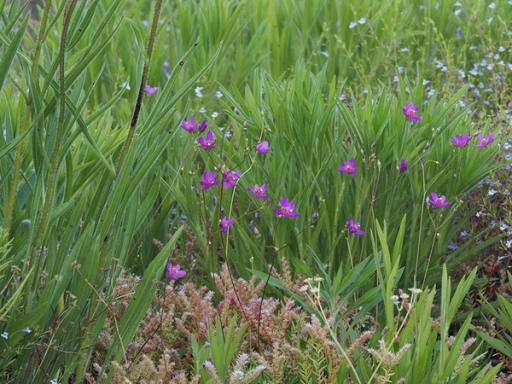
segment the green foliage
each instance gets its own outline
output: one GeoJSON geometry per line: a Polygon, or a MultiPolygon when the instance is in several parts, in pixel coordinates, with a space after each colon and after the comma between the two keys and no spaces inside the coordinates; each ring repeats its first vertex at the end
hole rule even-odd
{"type": "MultiPolygon", "coordinates": [[[[486,317],[490,316],[494,317],[498,328],[494,337],[483,331],[478,331],[478,335],[484,340],[493,348],[509,358],[512,359],[512,300],[510,296],[500,295],[495,302],[491,303],[483,300],[483,309],[486,317]]],[[[512,275],[508,272],[508,281],[512,286],[512,275]]],[[[491,323],[489,317],[487,322],[491,323]]]]}
{"type": "Polygon", "coordinates": [[[238,350],[239,350],[241,341],[245,334],[246,330],[246,326],[237,327],[237,322],[235,317],[231,318],[228,326],[224,331],[220,318],[218,316],[214,324],[209,324],[208,333],[208,346],[199,346],[196,340],[192,338],[192,347],[195,363],[195,373],[201,375],[204,383],[227,383],[230,376],[232,366],[238,350]],[[205,364],[209,364],[214,368],[206,369],[205,364]]]}
{"type": "MultiPolygon", "coordinates": [[[[117,339],[108,355],[120,360],[147,310],[168,257],[183,264],[192,279],[208,281],[208,272],[218,271],[220,261],[226,259],[238,275],[268,277],[268,266],[281,257],[292,265],[291,275],[321,276],[320,302],[324,311],[272,276],[268,281],[272,293],[286,293],[311,314],[323,320],[327,311],[332,317],[331,332],[340,337],[339,353],[364,329],[363,320],[369,314],[388,327],[384,346],[397,354],[406,344],[413,344],[393,368],[393,381],[403,376],[412,382],[487,382],[495,370],[486,365],[476,373],[476,351],[459,360],[472,317],[455,316],[474,278],[474,271],[452,294],[447,272],[469,259],[498,238],[492,237],[480,244],[472,237],[455,252],[446,251],[471,215],[465,200],[469,192],[501,164],[496,164],[497,144],[479,152],[471,145],[463,150],[454,149],[448,138],[461,133],[492,132],[495,121],[484,114],[502,107],[510,88],[503,80],[512,59],[510,50],[502,51],[490,74],[480,63],[501,46],[510,47],[512,8],[504,1],[468,0],[460,13],[454,12],[455,1],[432,1],[244,0],[164,1],[154,37],[150,33],[155,1],[123,0],[45,0],[36,17],[29,17],[26,1],[0,1],[0,227],[0,331],[8,337],[1,337],[0,382],[82,381],[114,296],[114,283],[123,269],[143,275],[136,298],[119,321],[117,339]],[[207,153],[197,150],[196,140],[178,127],[182,118],[201,115],[201,107],[206,109],[210,127],[218,137],[217,150],[207,153]],[[235,189],[200,194],[196,189],[202,172],[224,166],[243,171],[235,189]],[[402,329],[397,321],[397,307],[391,299],[399,287],[424,288],[402,329]],[[294,200],[301,217],[293,220],[277,220],[271,213],[281,195],[294,200]],[[409,100],[421,105],[422,122],[406,124],[400,108],[409,100]],[[432,191],[447,195],[453,205],[445,211],[435,211],[424,203],[432,191]],[[269,183],[271,200],[256,201],[246,192],[249,185],[269,183]],[[356,157],[360,171],[354,176],[339,174],[337,164],[356,157]],[[361,222],[368,235],[357,238],[345,229],[349,216],[361,222]],[[219,217],[228,213],[237,221],[227,237],[218,230],[219,217]],[[255,156],[254,145],[262,139],[269,139],[272,151],[266,156],[255,156]],[[144,95],[138,114],[137,99],[145,82],[160,87],[155,95],[144,95]],[[460,329],[453,345],[446,344],[450,325],[460,329]],[[436,302],[441,304],[440,325],[435,327],[432,312],[436,302]],[[410,166],[405,175],[396,170],[402,157],[410,166]],[[438,284],[443,284],[440,298],[426,288],[438,284]],[[167,244],[160,252],[152,245],[155,239],[167,244]],[[151,61],[146,53],[149,42],[155,42],[151,61]],[[346,310],[352,314],[350,327],[343,319],[346,310]],[[196,86],[202,87],[203,97],[194,97],[196,86]],[[482,107],[475,117],[472,100],[482,107]],[[211,97],[218,90],[223,97],[211,97]]],[[[211,326],[210,350],[192,341],[197,371],[207,380],[201,364],[209,358],[223,383],[228,379],[245,330],[233,324],[225,336],[217,324],[211,326]]],[[[350,357],[356,367],[343,363],[338,374],[369,381],[375,367],[360,350],[350,357]]],[[[509,329],[510,306],[507,297],[502,297],[485,307],[509,329]]],[[[480,331],[479,335],[495,349],[510,357],[510,337],[492,337],[480,331]]],[[[327,366],[319,346],[311,346],[318,372],[327,366]]]]}

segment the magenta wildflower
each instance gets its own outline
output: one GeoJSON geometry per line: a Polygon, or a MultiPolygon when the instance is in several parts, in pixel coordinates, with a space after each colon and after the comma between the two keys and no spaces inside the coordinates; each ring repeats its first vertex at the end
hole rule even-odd
{"type": "Polygon", "coordinates": [[[195,130],[196,126],[196,122],[194,118],[195,117],[191,117],[187,120],[183,120],[180,125],[181,128],[190,133],[193,133],[195,130]]]}
{"type": "Polygon", "coordinates": [[[430,197],[427,201],[427,203],[435,208],[444,208],[449,206],[451,204],[447,200],[446,196],[442,195],[440,195],[436,194],[438,193],[432,192],[430,197]]]}
{"type": "Polygon", "coordinates": [[[145,87],[145,91],[148,95],[152,96],[153,95],[158,91],[158,87],[156,86],[153,87],[148,84],[146,84],[145,87]]]}
{"type": "Polygon", "coordinates": [[[260,154],[264,154],[268,153],[270,149],[268,141],[264,140],[256,145],[256,151],[260,154]]]}
{"type": "Polygon", "coordinates": [[[273,210],[274,214],[278,217],[296,217],[300,215],[296,210],[295,212],[295,204],[293,201],[289,201],[286,197],[282,197],[279,202],[279,206],[278,208],[273,210]]]}
{"type": "Polygon", "coordinates": [[[267,184],[262,184],[261,186],[257,184],[256,183],[253,187],[249,187],[248,190],[253,194],[256,199],[263,199],[267,198],[267,191],[268,187],[267,184]]]}
{"type": "Polygon", "coordinates": [[[212,186],[220,184],[220,181],[216,179],[216,172],[205,171],[202,176],[202,178],[200,182],[201,187],[206,190],[207,190],[212,186]]]}
{"type": "Polygon", "coordinates": [[[237,181],[238,180],[240,176],[240,172],[236,170],[234,171],[229,170],[231,169],[226,168],[223,174],[223,178],[224,182],[223,184],[224,188],[231,188],[235,186],[237,181]]]}
{"type": "Polygon", "coordinates": [[[403,159],[400,161],[400,165],[399,167],[400,173],[405,173],[407,171],[408,167],[407,163],[405,159],[403,159]]]}
{"type": "Polygon", "coordinates": [[[234,224],[234,220],[224,216],[219,221],[219,226],[222,231],[222,232],[227,233],[229,228],[234,224]]]}
{"type": "Polygon", "coordinates": [[[208,125],[206,120],[202,120],[199,124],[198,126],[198,130],[199,132],[203,132],[207,129],[208,125]]]}
{"type": "Polygon", "coordinates": [[[357,235],[362,236],[366,234],[367,233],[360,228],[361,224],[356,222],[351,218],[350,217],[347,221],[347,227],[350,232],[357,235]]]}
{"type": "Polygon", "coordinates": [[[355,159],[351,159],[344,163],[340,164],[338,170],[340,171],[338,172],[349,174],[355,174],[357,171],[356,161],[355,159]]]}
{"type": "Polygon", "coordinates": [[[471,139],[471,135],[469,134],[463,134],[453,137],[450,138],[450,139],[453,145],[459,148],[463,148],[464,147],[468,144],[471,139]]]}
{"type": "Polygon", "coordinates": [[[492,133],[485,137],[480,133],[477,136],[477,138],[479,142],[480,143],[476,144],[476,147],[481,149],[486,147],[494,141],[494,138],[492,133]]]}
{"type": "Polygon", "coordinates": [[[419,106],[411,102],[408,102],[404,107],[402,111],[408,121],[420,121],[422,120],[422,116],[417,114],[419,110],[419,106]]]}
{"type": "Polygon", "coordinates": [[[186,276],[186,271],[182,270],[179,264],[173,265],[169,259],[167,262],[166,269],[166,273],[165,275],[167,279],[176,281],[186,276]]]}
{"type": "Polygon", "coordinates": [[[211,150],[215,148],[215,136],[213,132],[209,130],[206,134],[206,136],[203,136],[199,137],[198,142],[201,147],[206,150],[211,150]]]}

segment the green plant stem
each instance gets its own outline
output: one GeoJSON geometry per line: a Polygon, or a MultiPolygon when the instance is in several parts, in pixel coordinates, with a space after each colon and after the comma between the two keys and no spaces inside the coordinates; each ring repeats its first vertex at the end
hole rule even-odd
{"type": "MultiPolygon", "coordinates": [[[[59,58],[59,95],[60,101],[58,123],[55,138],[55,142],[50,161],[50,167],[47,182],[47,189],[40,219],[33,241],[30,248],[30,259],[29,268],[33,266],[34,260],[39,267],[40,262],[40,258],[35,258],[35,255],[42,244],[48,228],[50,208],[54,200],[56,189],[59,158],[64,127],[65,119],[65,93],[66,89],[65,82],[65,45],[71,19],[77,0],[71,0],[66,6],[60,43],[59,58]]],[[[32,292],[34,292],[34,287],[35,277],[39,275],[37,267],[32,277],[32,292]]]]}
{"type": "Polygon", "coordinates": [[[154,43],[156,36],[156,32],[160,15],[162,0],[156,0],[151,29],[147,50],[146,59],[144,65],[140,84],[136,102],[132,117],[131,119],[129,131],[120,153],[117,163],[116,170],[119,173],[131,145],[139,117],[143,99],[145,86],[152,54],[154,43]]]}
{"type": "MultiPolygon", "coordinates": [[[[6,204],[4,208],[4,227],[9,233],[11,228],[15,201],[17,188],[24,156],[26,149],[26,139],[22,139],[16,149],[13,176],[10,187],[6,204]]],[[[38,70],[38,65],[42,44],[45,34],[49,11],[51,4],[51,0],[46,0],[43,11],[35,50],[32,59],[31,76],[33,81],[37,81],[36,78],[38,70]]],[[[30,108],[32,104],[32,95],[29,90],[26,101],[26,104],[20,129],[20,135],[23,135],[27,131],[30,115],[30,108]]]]}

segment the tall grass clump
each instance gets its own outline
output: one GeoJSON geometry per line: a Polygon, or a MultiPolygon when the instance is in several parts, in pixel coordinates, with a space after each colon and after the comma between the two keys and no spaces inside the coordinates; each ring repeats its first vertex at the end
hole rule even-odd
{"type": "MultiPolygon", "coordinates": [[[[471,241],[452,253],[448,248],[467,220],[465,200],[468,192],[495,169],[496,145],[478,149],[474,142],[461,148],[452,143],[452,139],[462,134],[477,135],[467,113],[456,104],[463,91],[446,101],[434,97],[423,103],[421,85],[408,92],[404,81],[400,94],[395,95],[382,91],[375,95],[370,93],[362,100],[340,101],[332,87],[326,88],[325,72],[314,75],[299,67],[295,70],[295,78],[280,83],[263,72],[243,94],[225,94],[223,105],[226,115],[207,126],[217,135],[217,150],[203,151],[192,138],[183,147],[184,157],[188,159],[173,166],[176,172],[180,166],[185,176],[171,186],[173,194],[187,216],[189,225],[196,233],[211,269],[215,267],[216,257],[208,256],[222,245],[223,234],[215,228],[222,215],[231,216],[235,221],[227,246],[233,263],[242,271],[250,261],[252,269],[262,268],[276,255],[289,259],[298,270],[305,272],[317,256],[332,273],[341,262],[353,265],[365,258],[371,248],[371,236],[353,236],[346,224],[351,217],[359,222],[366,231],[376,233],[375,220],[387,222],[386,236],[393,240],[404,213],[409,213],[403,251],[406,256],[402,261],[406,269],[403,278],[406,285],[418,285],[438,281],[441,266],[445,260],[453,267],[483,247],[471,241]],[[216,170],[222,173],[226,169],[238,169],[241,173],[235,188],[198,189],[195,200],[188,191],[198,186],[202,170],[216,170]],[[293,223],[273,218],[272,209],[283,195],[294,200],[301,217],[292,219],[293,223]],[[420,104],[422,121],[408,121],[402,110],[410,99],[420,104]],[[446,195],[451,205],[441,210],[427,203],[432,192],[446,195]],[[268,198],[256,199],[247,189],[256,184],[268,185],[268,198]],[[260,155],[254,147],[262,140],[269,141],[271,149],[268,154],[260,155]],[[354,159],[357,168],[354,173],[340,171],[340,165],[354,159]]],[[[487,128],[481,132],[487,135],[487,128]]]]}
{"type": "MultiPolygon", "coordinates": [[[[159,94],[150,101],[144,91],[159,15],[156,5],[152,31],[137,42],[142,46],[148,45],[147,54],[136,50],[133,59],[135,66],[134,81],[140,84],[137,92],[128,92],[125,86],[98,104],[98,91],[115,79],[109,76],[105,58],[112,59],[110,45],[121,26],[121,1],[108,2],[96,0],[92,2],[45,2],[37,40],[31,43],[31,34],[22,35],[27,22],[20,21],[19,31],[5,30],[2,35],[5,73],[10,69],[9,81],[3,88],[19,101],[4,104],[4,132],[1,152],[5,230],[8,234],[3,246],[9,256],[3,258],[3,270],[12,272],[14,277],[2,278],[2,292],[9,298],[2,305],[3,352],[0,363],[3,380],[21,380],[28,382],[45,382],[58,375],[64,381],[71,377],[80,381],[88,364],[92,346],[104,322],[108,304],[112,299],[112,285],[125,263],[140,230],[146,226],[157,203],[160,187],[158,160],[177,131],[168,129],[177,101],[195,80],[176,86],[172,77],[161,88],[159,94]],[[132,119],[122,120],[123,107],[117,104],[122,97],[126,99],[126,108],[132,108],[132,119]]],[[[146,269],[140,302],[145,304],[154,290],[154,279],[162,274],[168,254],[178,239],[178,229],[176,235],[168,242],[151,267],[146,269]]],[[[117,357],[131,331],[146,311],[144,306],[129,310],[129,317],[119,322],[120,349],[111,353],[117,357]]],[[[12,28],[24,13],[22,4],[14,3],[9,8],[3,3],[6,28],[12,28]]],[[[126,32],[124,38],[137,39],[137,35],[126,32]]]]}

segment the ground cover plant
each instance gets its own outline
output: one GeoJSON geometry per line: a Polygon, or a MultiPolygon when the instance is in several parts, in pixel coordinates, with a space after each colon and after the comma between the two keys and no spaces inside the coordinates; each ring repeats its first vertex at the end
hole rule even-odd
{"type": "Polygon", "coordinates": [[[0,1],[0,122],[0,345],[0,381],[8,383],[504,383],[512,381],[510,162],[512,115],[512,3],[508,1],[304,0],[201,1],[61,0],[23,1],[0,1]]]}

